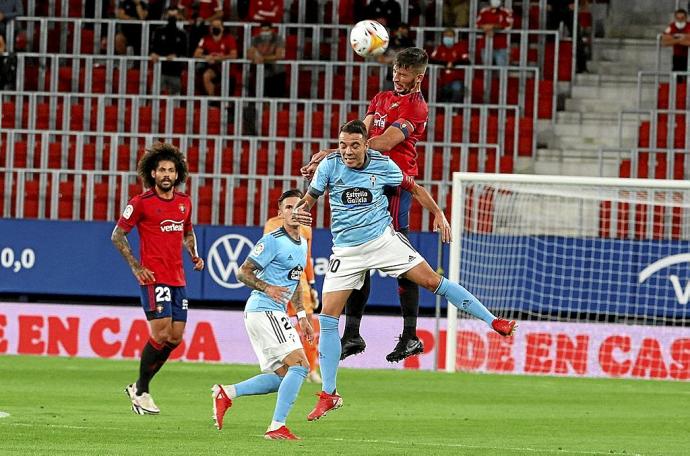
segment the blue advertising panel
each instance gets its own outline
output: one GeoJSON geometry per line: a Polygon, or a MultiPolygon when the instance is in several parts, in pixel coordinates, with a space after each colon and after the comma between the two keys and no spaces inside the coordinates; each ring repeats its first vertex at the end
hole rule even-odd
{"type": "MultiPolygon", "coordinates": [[[[541,236],[510,237],[494,235],[467,235],[462,239],[461,282],[491,308],[518,308],[524,311],[543,313],[568,311],[652,317],[690,317],[690,241],[622,240],[541,236]],[[473,243],[491,244],[491,255],[485,257],[487,249],[473,249],[473,243]],[[612,265],[603,269],[601,263],[612,265]]],[[[94,296],[139,296],[138,286],[130,270],[110,241],[113,223],[21,220],[0,220],[0,292],[10,293],[94,296]]],[[[196,226],[196,231],[200,254],[205,258],[207,267],[202,273],[194,272],[189,257],[185,255],[189,299],[215,301],[244,301],[250,292],[236,280],[237,270],[262,235],[261,227],[196,226]]],[[[372,288],[369,304],[373,306],[398,306],[397,282],[375,271],[372,276],[372,288]]],[[[317,290],[321,288],[331,249],[330,231],[315,229],[312,248],[317,279],[317,290]]],[[[409,239],[433,267],[437,267],[438,237],[433,233],[412,233],[409,239]]],[[[423,290],[420,294],[422,307],[434,307],[435,295],[423,290]]],[[[136,254],[138,250],[136,229],[128,237],[136,254]]],[[[447,245],[444,249],[444,258],[449,258],[447,245]]]]}

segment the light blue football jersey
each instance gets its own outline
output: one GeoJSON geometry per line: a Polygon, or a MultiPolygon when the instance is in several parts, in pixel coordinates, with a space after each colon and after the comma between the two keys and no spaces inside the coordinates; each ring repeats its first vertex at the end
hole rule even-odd
{"type": "Polygon", "coordinates": [[[384,187],[401,185],[403,178],[402,171],[394,162],[377,151],[369,149],[364,166],[360,169],[349,168],[343,161],[339,152],[334,152],[319,164],[310,185],[309,192],[314,196],[321,195],[328,189],[331,212],[331,228],[334,245],[340,247],[360,245],[381,236],[392,221],[388,209],[388,200],[384,192],[384,187]]]}
{"type": "MultiPolygon", "coordinates": [[[[261,271],[257,273],[257,277],[271,285],[287,287],[292,295],[298,285],[307,262],[307,240],[301,237],[298,242],[288,234],[282,226],[280,228],[264,235],[257,243],[247,259],[257,266],[261,271]]],[[[253,290],[245,306],[245,311],[249,312],[266,311],[286,311],[286,307],[281,303],[274,301],[263,292],[257,290],[253,290]]]]}

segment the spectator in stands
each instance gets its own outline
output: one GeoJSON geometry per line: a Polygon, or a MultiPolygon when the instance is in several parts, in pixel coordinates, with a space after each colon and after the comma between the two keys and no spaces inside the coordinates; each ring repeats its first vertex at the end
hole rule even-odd
{"type": "MultiPolygon", "coordinates": [[[[263,64],[264,70],[264,96],[269,97],[284,97],[286,94],[286,73],[284,65],[278,64],[276,62],[285,58],[285,46],[284,41],[276,32],[270,23],[265,22],[261,24],[259,31],[252,39],[251,46],[247,52],[247,58],[251,60],[254,64],[263,64]]],[[[253,91],[254,84],[251,85],[253,91]]]]}
{"type": "MultiPolygon", "coordinates": [[[[120,55],[126,55],[129,45],[133,48],[135,55],[140,55],[141,51],[141,42],[142,26],[135,24],[121,24],[118,28],[118,32],[115,38],[115,52],[120,55]]],[[[146,20],[148,16],[148,10],[147,3],[142,0],[120,0],[116,13],[117,19],[124,20],[146,20]]]]}
{"type": "Polygon", "coordinates": [[[190,40],[191,43],[197,43],[205,36],[212,21],[218,19],[222,20],[224,15],[223,0],[180,0],[178,6],[184,18],[189,22],[190,40]]]}
{"type": "MultiPolygon", "coordinates": [[[[591,14],[589,11],[589,0],[580,0],[579,6],[576,63],[576,72],[579,73],[587,72],[586,62],[591,56],[591,37],[592,33],[591,14]]],[[[573,37],[574,13],[574,0],[548,0],[547,5],[547,28],[550,30],[559,30],[562,22],[568,31],[568,36],[573,37]]]]}
{"type": "Polygon", "coordinates": [[[451,28],[446,28],[442,35],[442,42],[432,52],[430,56],[430,63],[442,65],[445,67],[439,72],[437,100],[439,102],[461,103],[464,97],[464,72],[454,68],[459,65],[470,64],[469,53],[467,42],[463,40],[456,40],[455,31],[451,28]]]}
{"type": "Polygon", "coordinates": [[[13,21],[17,16],[21,16],[24,14],[23,9],[23,5],[21,0],[0,0],[0,53],[3,53],[12,48],[12,42],[9,47],[6,42],[6,32],[8,24],[13,21]]]}
{"type": "Polygon", "coordinates": [[[672,71],[688,71],[688,46],[690,46],[690,25],[687,21],[688,12],[683,9],[679,9],[674,12],[674,19],[665,30],[662,36],[661,43],[664,46],[673,46],[672,71]]]}
{"type": "Polygon", "coordinates": [[[493,64],[503,66],[508,65],[509,53],[509,44],[508,34],[494,32],[499,31],[511,30],[513,23],[513,15],[512,10],[501,6],[501,0],[490,0],[490,6],[482,9],[477,17],[476,26],[484,31],[486,36],[482,58],[485,65],[493,64]],[[492,42],[492,46],[488,45],[492,42]],[[492,52],[488,52],[491,48],[492,52]]]}
{"type": "Polygon", "coordinates": [[[246,16],[244,16],[245,20],[260,22],[279,23],[283,22],[284,12],[284,0],[249,0],[248,3],[246,16]]]}
{"type": "MultiPolygon", "coordinates": [[[[209,29],[209,34],[200,40],[194,54],[194,58],[204,58],[206,62],[202,67],[202,75],[204,88],[207,95],[212,96],[216,96],[216,85],[220,80],[222,73],[221,61],[232,59],[237,59],[238,55],[236,39],[230,34],[224,31],[222,20],[217,18],[211,21],[209,29]]],[[[229,78],[230,86],[230,93],[234,92],[234,80],[230,74],[223,76],[229,78]]]]}
{"type": "Polygon", "coordinates": [[[373,0],[367,5],[365,18],[376,20],[380,22],[391,30],[393,30],[397,28],[401,21],[401,5],[395,0],[373,0]]]}
{"type": "Polygon", "coordinates": [[[153,31],[151,45],[151,59],[155,64],[162,55],[166,61],[161,62],[160,86],[161,92],[165,92],[171,95],[178,95],[181,91],[181,73],[185,68],[185,64],[181,62],[174,62],[168,61],[180,57],[187,56],[188,42],[188,37],[183,27],[184,23],[176,7],[169,7],[167,11],[167,24],[153,31]]]}
{"type": "Polygon", "coordinates": [[[447,27],[469,27],[469,0],[447,0],[443,2],[443,25],[447,27]]]}

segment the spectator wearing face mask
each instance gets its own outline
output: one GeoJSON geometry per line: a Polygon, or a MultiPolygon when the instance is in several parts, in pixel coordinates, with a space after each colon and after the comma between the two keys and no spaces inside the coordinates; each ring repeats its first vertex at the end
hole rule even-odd
{"type": "Polygon", "coordinates": [[[679,9],[674,12],[674,19],[665,30],[661,39],[662,46],[673,46],[672,71],[688,71],[688,47],[690,44],[690,26],[687,21],[687,11],[683,9],[679,9]]]}
{"type": "Polygon", "coordinates": [[[179,15],[178,9],[174,7],[169,7],[166,14],[167,24],[154,30],[151,43],[151,59],[155,64],[162,56],[164,60],[161,64],[161,80],[160,87],[161,91],[171,95],[178,95],[181,91],[181,74],[185,67],[185,63],[169,61],[179,57],[187,57],[188,38],[184,28],[184,22],[179,15]]]}
{"type": "MultiPolygon", "coordinates": [[[[202,67],[203,86],[207,95],[213,96],[217,95],[216,86],[220,81],[222,67],[220,62],[230,59],[237,59],[238,54],[236,40],[231,34],[224,32],[222,21],[219,19],[215,19],[210,22],[209,34],[200,40],[197,48],[194,54],[194,58],[204,58],[206,63],[202,67]]],[[[234,89],[234,80],[230,74],[224,75],[230,82],[230,94],[234,89]]]]}
{"type": "Polygon", "coordinates": [[[508,34],[504,33],[494,33],[512,29],[513,21],[513,15],[512,10],[501,6],[501,0],[490,0],[490,6],[482,9],[477,18],[476,24],[477,28],[481,28],[485,32],[484,49],[482,58],[485,65],[493,64],[501,66],[507,65],[509,55],[508,51],[509,43],[508,34]],[[491,46],[488,46],[488,40],[492,40],[492,51],[490,55],[491,46]]]}
{"type": "MultiPolygon", "coordinates": [[[[264,74],[264,96],[272,98],[286,96],[286,73],[284,65],[278,64],[277,61],[285,59],[285,45],[283,39],[279,37],[272,27],[271,23],[265,22],[261,24],[258,34],[254,35],[251,41],[251,46],[247,52],[247,57],[255,64],[263,64],[264,74]]],[[[253,83],[250,87],[255,87],[253,83]]]]}
{"type": "Polygon", "coordinates": [[[461,103],[464,96],[464,71],[455,68],[460,65],[470,64],[468,44],[463,40],[456,40],[455,35],[455,31],[451,28],[446,28],[442,35],[442,42],[434,49],[430,55],[430,63],[438,64],[444,67],[439,73],[437,99],[438,102],[442,102],[461,103]]]}

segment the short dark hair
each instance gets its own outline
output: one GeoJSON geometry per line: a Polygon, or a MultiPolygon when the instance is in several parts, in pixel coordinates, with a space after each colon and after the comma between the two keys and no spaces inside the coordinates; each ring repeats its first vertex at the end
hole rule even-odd
{"type": "Polygon", "coordinates": [[[423,49],[415,47],[411,47],[402,50],[395,56],[393,64],[396,67],[415,70],[419,74],[425,73],[429,58],[427,52],[423,49]]]}
{"type": "Polygon", "coordinates": [[[187,181],[188,171],[187,163],[184,156],[176,146],[166,143],[158,142],[149,147],[138,163],[137,170],[138,174],[147,188],[153,188],[155,185],[155,179],[151,176],[151,172],[156,169],[161,161],[170,161],[174,163],[177,174],[177,178],[173,185],[176,186],[187,181]]]}
{"type": "Polygon", "coordinates": [[[295,197],[302,198],[304,195],[302,191],[298,189],[290,189],[282,193],[278,200],[278,204],[280,205],[284,200],[291,197],[295,197]]]}
{"type": "Polygon", "coordinates": [[[677,14],[681,13],[687,17],[688,13],[685,9],[681,8],[678,8],[674,13],[674,15],[677,14]]]}
{"type": "Polygon", "coordinates": [[[340,133],[361,134],[366,141],[367,137],[367,129],[365,124],[361,120],[357,119],[348,122],[342,125],[340,129],[340,133]]]}

